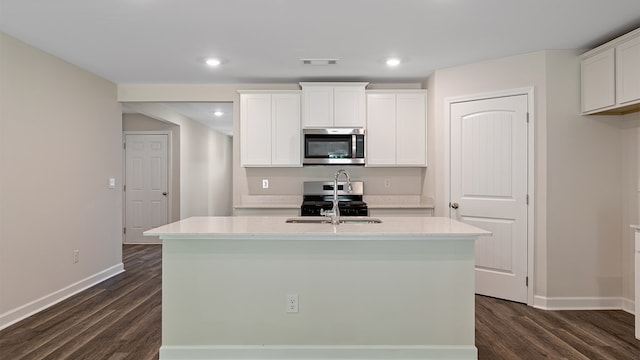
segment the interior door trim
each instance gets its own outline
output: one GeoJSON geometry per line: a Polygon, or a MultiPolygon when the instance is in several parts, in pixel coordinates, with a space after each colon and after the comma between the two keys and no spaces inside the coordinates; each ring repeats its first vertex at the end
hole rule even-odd
{"type": "MultiPolygon", "coordinates": [[[[534,86],[520,88],[510,89],[499,91],[451,97],[444,98],[444,119],[445,123],[443,127],[444,135],[444,174],[445,178],[444,185],[445,189],[444,194],[444,204],[450,204],[450,187],[451,161],[450,146],[451,106],[456,103],[479,100],[503,97],[523,95],[527,95],[528,121],[528,140],[527,149],[528,155],[527,178],[527,191],[529,200],[527,210],[527,275],[528,279],[527,296],[527,305],[533,306],[536,280],[535,282],[535,230],[536,226],[535,219],[535,207],[536,203],[535,190],[535,127],[534,86]]],[[[450,217],[451,208],[447,208],[445,214],[450,217]]]]}

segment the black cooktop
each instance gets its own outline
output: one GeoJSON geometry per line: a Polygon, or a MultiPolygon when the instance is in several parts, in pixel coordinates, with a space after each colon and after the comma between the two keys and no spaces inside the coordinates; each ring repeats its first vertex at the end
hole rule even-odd
{"type": "MultiPolygon", "coordinates": [[[[303,197],[303,202],[301,206],[301,216],[321,216],[321,210],[330,210],[333,206],[333,183],[323,182],[309,182],[305,184],[305,193],[303,197]]],[[[345,191],[346,187],[342,182],[338,191],[339,209],[341,216],[368,216],[368,209],[367,205],[363,200],[363,186],[362,182],[355,182],[351,192],[345,191]]]]}

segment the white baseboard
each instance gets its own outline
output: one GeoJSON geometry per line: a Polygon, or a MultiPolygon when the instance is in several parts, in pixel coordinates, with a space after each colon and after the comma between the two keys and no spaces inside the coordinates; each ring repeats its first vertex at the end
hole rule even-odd
{"type": "MultiPolygon", "coordinates": [[[[545,310],[626,310],[629,301],[620,297],[551,297],[535,296],[533,307],[545,310]]],[[[634,305],[632,301],[630,305],[634,305]]]]}
{"type": "Polygon", "coordinates": [[[231,360],[235,359],[270,360],[291,360],[295,359],[302,360],[308,359],[337,360],[362,360],[369,359],[384,360],[435,359],[448,360],[477,359],[477,349],[474,345],[444,346],[166,346],[160,347],[160,360],[187,360],[220,359],[231,360]]]}
{"type": "Polygon", "coordinates": [[[634,300],[623,298],[622,301],[622,310],[635,315],[635,304],[634,300]]]}
{"type": "Polygon", "coordinates": [[[120,263],[102,271],[52,293],[0,315],[0,330],[5,328],[68,298],[92,286],[112,277],[125,271],[123,263],[120,263]]]}

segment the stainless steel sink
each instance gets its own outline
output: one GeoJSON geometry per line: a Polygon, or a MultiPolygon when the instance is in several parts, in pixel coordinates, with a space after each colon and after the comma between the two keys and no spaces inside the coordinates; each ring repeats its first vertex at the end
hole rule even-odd
{"type": "MultiPolygon", "coordinates": [[[[298,217],[296,218],[290,218],[286,220],[286,223],[292,223],[315,224],[331,224],[331,218],[321,217],[298,217]]],[[[382,223],[381,219],[376,218],[366,217],[344,217],[340,219],[340,224],[375,224],[382,223]]]]}

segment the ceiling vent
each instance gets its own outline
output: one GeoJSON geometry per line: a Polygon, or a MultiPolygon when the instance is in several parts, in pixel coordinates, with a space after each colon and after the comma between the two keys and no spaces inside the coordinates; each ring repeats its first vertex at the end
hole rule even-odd
{"type": "Polygon", "coordinates": [[[304,65],[323,65],[321,66],[330,65],[337,65],[338,63],[338,59],[301,59],[301,63],[304,65]]]}

